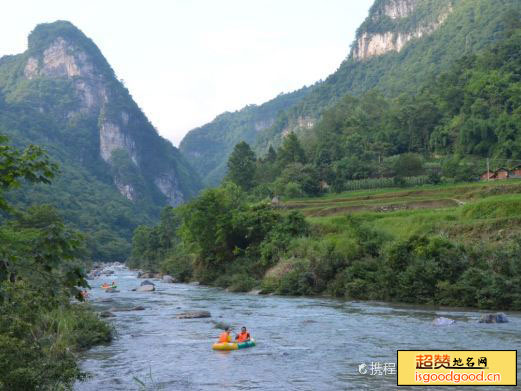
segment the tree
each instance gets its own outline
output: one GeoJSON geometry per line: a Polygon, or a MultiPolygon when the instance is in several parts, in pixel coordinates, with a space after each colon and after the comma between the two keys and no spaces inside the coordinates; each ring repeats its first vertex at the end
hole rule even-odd
{"type": "Polygon", "coordinates": [[[423,165],[422,161],[418,155],[410,153],[406,153],[399,156],[394,165],[394,169],[397,176],[404,177],[414,176],[419,175],[423,173],[423,165]]]}
{"type": "Polygon", "coordinates": [[[292,132],[284,139],[283,143],[278,152],[278,158],[279,164],[283,167],[289,164],[294,163],[306,164],[306,158],[304,150],[301,145],[296,134],[292,132]]]}
{"type": "MultiPolygon", "coordinates": [[[[110,341],[111,333],[109,326],[102,322],[89,308],[70,303],[72,295],[82,301],[79,289],[88,287],[83,268],[78,260],[83,248],[82,235],[66,227],[59,213],[50,206],[34,206],[25,211],[17,210],[7,203],[0,192],[0,208],[9,212],[12,217],[1,222],[0,230],[0,390],[72,389],[75,381],[85,379],[85,375],[78,366],[74,351],[97,343],[110,341]]],[[[30,146],[23,151],[7,145],[0,145],[0,191],[20,186],[22,178],[30,182],[49,183],[58,168],[48,160],[46,153],[38,147],[30,146]]],[[[7,140],[1,136],[0,144],[7,140]]]]}
{"type": "Polygon", "coordinates": [[[30,145],[22,151],[11,146],[5,145],[8,140],[7,137],[0,135],[0,209],[6,210],[10,207],[2,196],[2,191],[19,187],[22,179],[35,183],[49,183],[56,173],[58,169],[57,164],[51,163],[44,150],[37,146],[30,145]]]}
{"type": "Polygon", "coordinates": [[[236,184],[246,191],[249,191],[254,185],[254,181],[256,166],[256,158],[254,153],[246,142],[242,141],[236,145],[228,161],[228,179],[236,184]]]}
{"type": "Polygon", "coordinates": [[[183,219],[183,224],[180,231],[183,241],[190,245],[192,252],[196,254],[199,262],[206,269],[208,265],[213,265],[218,269],[220,265],[233,257],[234,245],[230,239],[233,225],[232,221],[234,211],[242,207],[244,202],[243,195],[238,186],[232,183],[228,183],[221,187],[204,190],[196,199],[182,207],[183,219]]]}
{"type": "Polygon", "coordinates": [[[264,159],[266,162],[273,163],[276,161],[277,155],[275,150],[272,145],[269,146],[268,152],[264,159]]]}

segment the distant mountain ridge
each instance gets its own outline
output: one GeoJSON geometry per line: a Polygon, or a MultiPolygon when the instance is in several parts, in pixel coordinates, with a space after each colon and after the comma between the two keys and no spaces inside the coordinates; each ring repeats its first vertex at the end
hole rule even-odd
{"type": "Polygon", "coordinates": [[[185,136],[181,142],[179,148],[186,158],[197,171],[207,186],[217,186],[226,173],[227,156],[231,153],[234,146],[241,141],[245,141],[251,144],[255,144],[259,133],[274,126],[278,115],[298,102],[311,91],[313,87],[305,87],[297,91],[285,94],[281,94],[275,98],[259,106],[255,105],[249,105],[238,111],[232,113],[226,112],[216,117],[212,122],[190,131],[189,135],[185,136]]]}
{"type": "MultiPolygon", "coordinates": [[[[58,184],[50,187],[40,186],[31,191],[34,197],[53,204],[61,204],[72,196],[74,200],[82,199],[75,208],[66,209],[69,219],[83,229],[97,231],[100,225],[118,232],[116,239],[129,239],[133,229],[137,224],[155,219],[163,205],[177,205],[195,195],[200,188],[199,178],[177,149],[168,141],[160,137],[114,72],[96,45],[71,23],[64,21],[38,25],[29,36],[27,52],[17,55],[3,57],[0,62],[0,132],[9,136],[12,143],[21,145],[29,143],[40,144],[49,151],[52,158],[60,162],[64,178],[58,179],[58,184]],[[97,223],[81,215],[82,210],[99,216],[97,223]],[[60,180],[76,184],[81,189],[72,188],[60,180]],[[111,209],[102,212],[104,207],[111,209]]],[[[33,197],[29,194],[18,194],[20,199],[33,197]]]]}
{"type": "MultiPolygon", "coordinates": [[[[366,19],[359,28],[349,54],[337,70],[322,82],[317,83],[290,106],[279,112],[272,126],[256,134],[256,138],[252,143],[256,151],[261,154],[265,153],[270,145],[279,146],[284,135],[290,132],[300,132],[312,128],[321,117],[323,112],[334,105],[345,95],[359,95],[376,88],[388,96],[396,96],[402,93],[414,94],[429,80],[447,69],[465,53],[478,51],[489,46],[501,38],[504,27],[504,16],[512,9],[521,11],[521,2],[514,0],[499,0],[492,2],[485,0],[375,0],[366,19]]],[[[210,159],[224,166],[233,145],[217,150],[197,151],[199,160],[210,159]]],[[[233,113],[226,124],[221,123],[222,132],[214,132],[213,137],[218,138],[227,133],[235,133],[236,137],[229,143],[243,140],[250,142],[246,137],[241,137],[241,131],[233,122],[237,114],[233,113]]],[[[194,130],[185,135],[180,148],[189,162],[194,163],[190,141],[198,131],[194,130]]],[[[206,178],[208,171],[193,164],[202,178],[206,178]]],[[[205,185],[213,185],[219,181],[214,177],[211,182],[205,181],[205,185]]],[[[203,127],[213,127],[212,122],[203,127]]],[[[225,176],[223,170],[219,178],[225,176]]]]}

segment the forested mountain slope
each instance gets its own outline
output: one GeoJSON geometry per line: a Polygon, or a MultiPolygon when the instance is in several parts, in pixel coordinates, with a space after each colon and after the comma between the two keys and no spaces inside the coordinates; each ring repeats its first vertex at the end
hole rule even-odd
{"type": "MultiPolygon", "coordinates": [[[[367,18],[357,31],[357,35],[349,54],[338,70],[322,82],[318,83],[293,105],[278,114],[271,127],[257,133],[257,139],[252,143],[258,153],[265,153],[270,145],[279,146],[284,135],[292,131],[299,132],[313,127],[321,117],[323,112],[346,95],[359,95],[376,88],[387,97],[395,97],[403,93],[414,94],[426,83],[451,67],[462,55],[477,52],[491,45],[504,37],[506,26],[505,17],[515,11],[521,11],[521,2],[514,0],[376,0],[367,18]]],[[[206,151],[203,145],[197,152],[197,160],[215,159],[223,168],[232,147],[226,143],[226,148],[206,151]]],[[[220,137],[225,132],[244,133],[229,121],[221,125],[224,131],[216,131],[208,135],[207,144],[220,137]]],[[[181,145],[181,150],[191,163],[194,159],[191,149],[182,147],[193,137],[193,131],[186,136],[181,145]]],[[[198,171],[203,178],[209,173],[204,167],[199,167],[198,171]]],[[[230,143],[248,139],[239,135],[230,143]]],[[[219,177],[224,176],[224,169],[219,177]]]]}
{"type": "Polygon", "coordinates": [[[20,203],[47,203],[57,205],[63,212],[67,221],[86,232],[92,257],[96,259],[124,258],[128,253],[130,236],[136,225],[157,218],[161,207],[168,204],[176,205],[194,196],[200,188],[198,177],[176,148],[158,134],[114,72],[95,44],[71,23],[59,21],[54,23],[38,25],[29,36],[28,50],[22,54],[1,57],[0,62],[0,133],[8,136],[10,144],[22,146],[30,143],[43,146],[60,166],[62,174],[52,186],[40,185],[30,189],[23,189],[13,194],[13,201],[20,203]]]}
{"type": "Polygon", "coordinates": [[[186,158],[197,171],[207,186],[214,186],[219,184],[226,172],[226,161],[234,146],[241,141],[245,141],[251,144],[255,143],[259,133],[275,125],[275,121],[280,112],[288,109],[298,102],[311,91],[313,87],[305,87],[297,91],[286,94],[281,94],[272,100],[261,105],[249,105],[238,111],[232,113],[226,112],[216,117],[213,121],[198,128],[191,130],[183,139],[179,148],[186,158]]]}

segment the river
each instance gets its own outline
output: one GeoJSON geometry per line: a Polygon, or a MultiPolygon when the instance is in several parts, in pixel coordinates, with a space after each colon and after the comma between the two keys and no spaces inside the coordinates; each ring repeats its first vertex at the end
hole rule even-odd
{"type": "Polygon", "coordinates": [[[130,291],[141,284],[135,273],[125,268],[118,268],[114,276],[92,280],[91,300],[99,310],[122,307],[145,306],[143,311],[119,312],[111,319],[117,331],[117,338],[110,345],[94,347],[83,355],[82,368],[92,374],[88,381],[75,384],[76,391],[141,390],[285,390],[373,390],[410,389],[405,387],[397,388],[392,366],[396,361],[396,349],[517,349],[521,341],[521,313],[506,313],[511,321],[506,324],[478,324],[480,312],[472,310],[438,310],[431,308],[380,303],[344,301],[321,298],[297,298],[229,293],[220,289],[187,284],[170,284],[154,281],[157,291],[149,293],[130,291]],[[230,323],[236,331],[245,324],[257,342],[257,347],[233,352],[215,352],[210,349],[220,332],[214,322],[230,323]],[[186,310],[209,310],[213,317],[200,319],[176,319],[176,314],[186,310]],[[431,322],[437,315],[456,319],[456,325],[434,327],[431,322]],[[116,280],[120,293],[106,293],[98,286],[116,280]],[[371,374],[371,362],[387,367],[389,374],[371,374]],[[359,366],[363,362],[369,366],[366,374],[359,374],[359,366]],[[112,302],[102,301],[111,298],[112,302]]]}

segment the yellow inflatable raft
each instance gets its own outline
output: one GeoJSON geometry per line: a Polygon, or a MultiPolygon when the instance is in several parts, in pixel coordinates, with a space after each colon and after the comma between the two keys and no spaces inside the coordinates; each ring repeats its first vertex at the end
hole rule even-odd
{"type": "Polygon", "coordinates": [[[249,341],[237,343],[233,342],[226,342],[216,343],[212,345],[212,349],[214,350],[221,351],[227,351],[243,349],[255,346],[255,341],[253,338],[249,341]]]}

